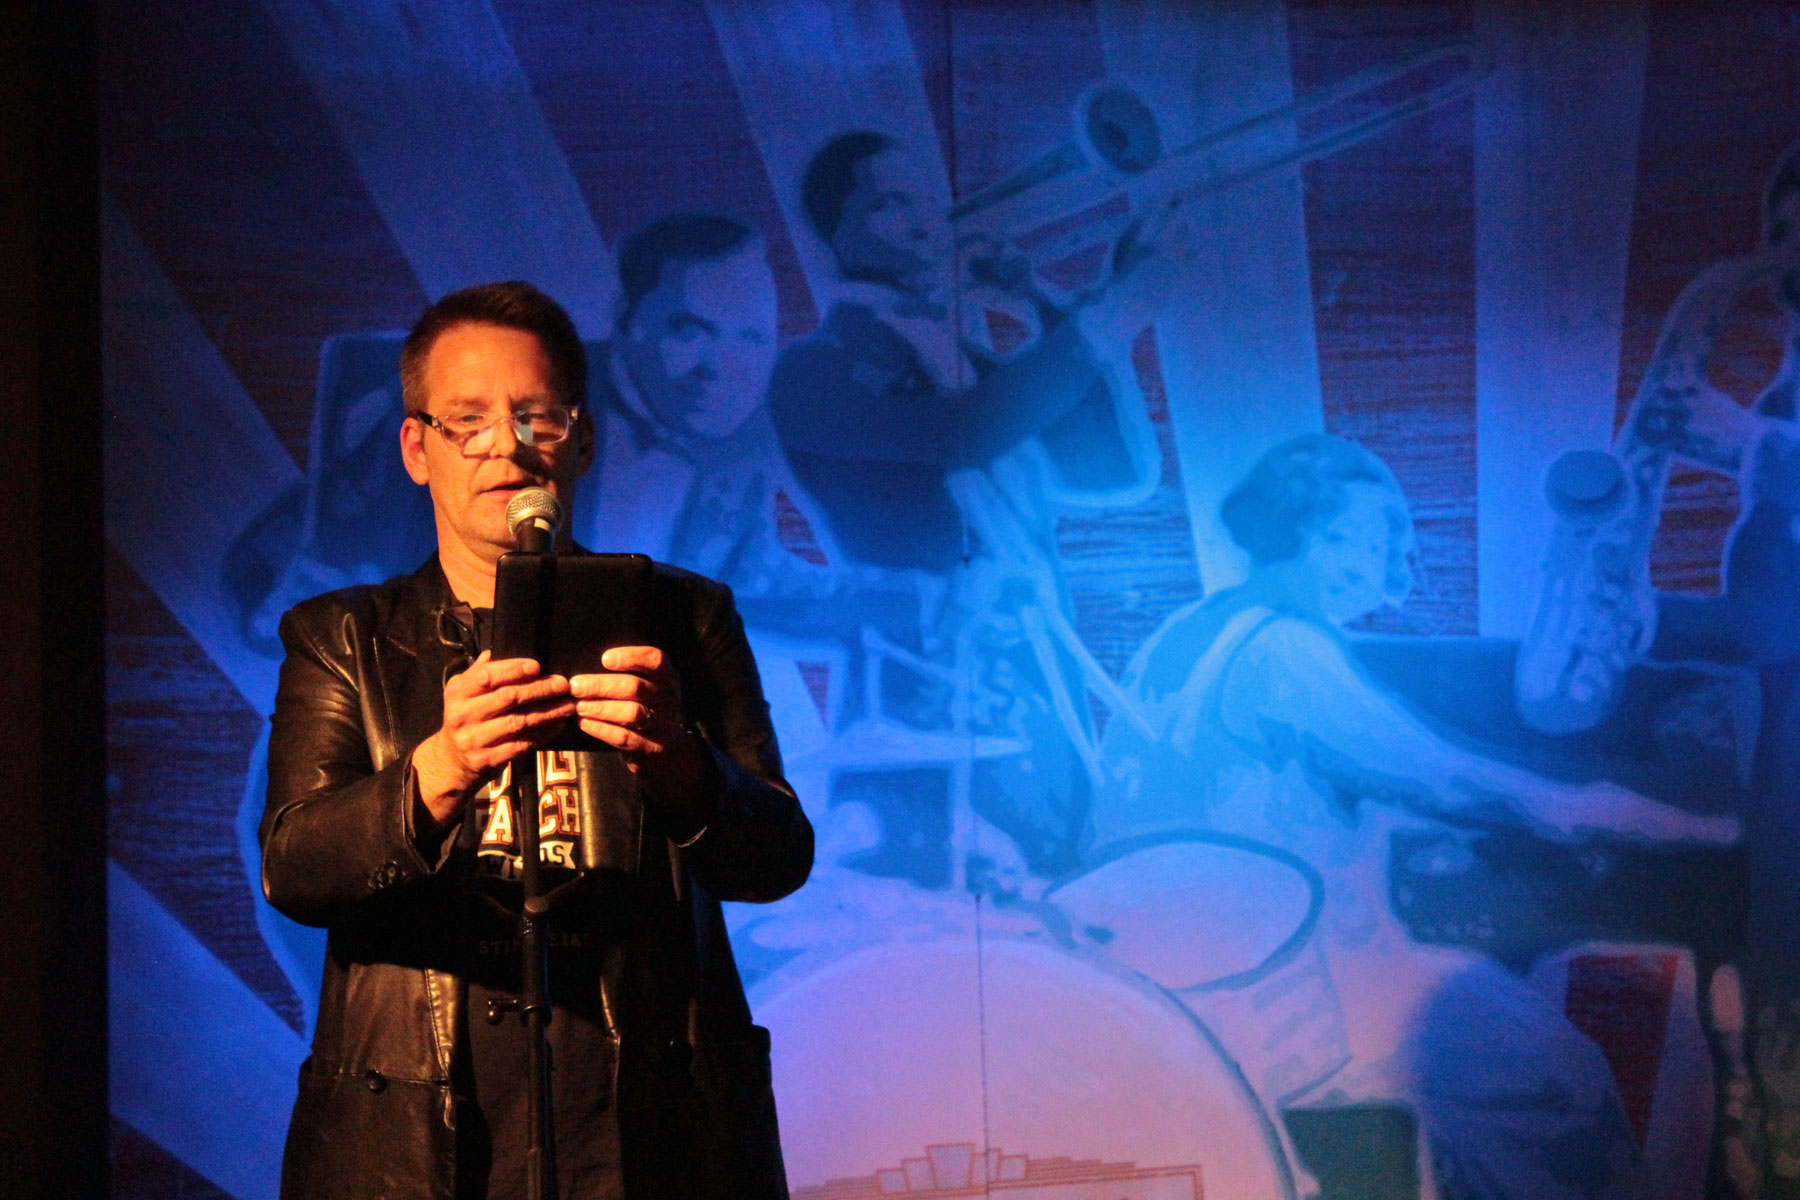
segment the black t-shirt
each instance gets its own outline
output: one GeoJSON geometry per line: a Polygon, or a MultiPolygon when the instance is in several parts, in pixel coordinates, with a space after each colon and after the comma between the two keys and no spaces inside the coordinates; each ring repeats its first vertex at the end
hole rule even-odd
{"type": "MultiPolygon", "coordinates": [[[[529,1136],[528,1101],[531,1084],[528,1035],[521,1014],[504,1006],[520,993],[521,963],[516,915],[521,899],[516,799],[509,771],[478,794],[469,823],[476,849],[475,885],[466,905],[466,1070],[459,1073],[458,1200],[523,1200],[526,1194],[525,1159],[529,1136]],[[498,1022],[489,1021],[490,1004],[497,1003],[498,1022]]],[[[621,906],[596,896],[582,896],[556,909],[549,926],[552,1017],[548,1032],[559,1200],[617,1200],[622,1197],[618,1127],[613,1097],[616,1052],[605,1021],[599,983],[605,955],[623,940],[621,906]]],[[[567,753],[539,752],[540,858],[545,889],[569,878],[579,866],[579,808],[575,801],[573,757],[567,753]]],[[[465,610],[476,654],[488,647],[492,629],[490,610],[465,610]]]]}

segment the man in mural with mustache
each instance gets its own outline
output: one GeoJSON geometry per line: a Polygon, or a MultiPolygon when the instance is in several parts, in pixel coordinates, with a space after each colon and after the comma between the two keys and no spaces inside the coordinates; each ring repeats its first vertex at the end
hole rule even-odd
{"type": "Polygon", "coordinates": [[[651,583],[657,645],[608,649],[602,671],[565,679],[528,660],[491,658],[496,564],[516,544],[505,510],[521,488],[544,487],[568,505],[594,453],[584,349],[562,307],[525,283],[461,290],[429,307],[403,345],[401,454],[408,476],[430,494],[439,551],[412,575],[326,594],[295,607],[280,624],[285,656],[270,734],[268,800],[260,832],[263,888],[271,904],[295,920],[328,929],[329,946],[312,1053],[303,1069],[283,1166],[283,1195],[300,1199],[388,1194],[496,1199],[523,1195],[531,1076],[516,1010],[521,989],[516,933],[519,819],[538,820],[546,870],[559,879],[586,867],[590,887],[558,911],[552,948],[551,1092],[559,1194],[570,1199],[786,1196],[763,1034],[751,1025],[718,902],[772,900],[797,889],[812,865],[812,830],[787,782],[750,650],[727,588],[660,564],[651,583]],[[516,814],[509,765],[573,726],[617,751],[540,753],[538,812],[516,814]],[[579,863],[579,790],[593,787],[608,828],[638,828],[609,863],[579,863]]]}
{"type": "Polygon", "coordinates": [[[788,470],[765,403],[778,349],[778,299],[765,239],[752,225],[725,215],[689,213],[657,218],[626,235],[618,245],[619,309],[612,339],[597,355],[594,404],[602,429],[596,482],[578,500],[574,529],[595,550],[644,553],[728,583],[748,626],[760,633],[848,648],[861,624],[887,629],[917,628],[917,592],[887,572],[847,562],[829,543],[828,530],[788,470]],[[790,551],[777,524],[783,511],[814,544],[790,551]]]}
{"type": "MultiPolygon", "coordinates": [[[[1173,278],[1168,259],[1147,253],[1078,307],[1058,308],[1035,290],[1022,264],[992,260],[983,269],[1025,301],[1038,328],[1030,343],[1004,356],[981,350],[964,327],[948,216],[926,198],[925,174],[909,147],[882,133],[853,130],[831,139],[810,161],[800,188],[808,218],[833,255],[840,283],[819,330],[784,351],[771,382],[770,403],[777,431],[796,478],[818,501],[835,542],[852,560],[959,584],[952,619],[927,635],[927,654],[942,658],[971,620],[987,708],[1005,717],[991,732],[1018,737],[1032,749],[1033,768],[1021,774],[1018,757],[997,754],[977,764],[975,809],[1017,839],[1035,868],[1049,874],[1069,867],[1090,792],[1092,728],[1074,641],[1032,628],[1040,616],[1054,626],[1069,608],[1056,562],[1054,504],[1082,494],[1115,497],[1154,477],[1155,452],[1142,414],[1127,411],[1095,347],[1122,348],[1149,322],[1173,278]]],[[[888,680],[919,679],[917,694],[877,696],[866,720],[899,714],[919,732],[948,730],[947,699],[920,673],[891,671],[888,680]]]]}
{"type": "MultiPolygon", "coordinates": [[[[1596,839],[1717,846],[1737,837],[1735,818],[1691,814],[1609,783],[1565,784],[1476,754],[1435,734],[1359,667],[1341,629],[1385,605],[1399,605],[1413,588],[1411,514],[1390,468],[1361,445],[1313,433],[1270,449],[1223,502],[1221,519],[1253,564],[1245,582],[1172,614],[1135,655],[1124,678],[1154,736],[1123,720],[1109,724],[1103,749],[1110,783],[1093,806],[1092,861],[1193,833],[1222,834],[1301,860],[1319,877],[1318,921],[1301,946],[1226,986],[1195,986],[1178,994],[1232,1054],[1303,1162],[1353,1163],[1357,1179],[1416,1180],[1421,1149],[1428,1149],[1440,1195],[1516,1200],[1628,1200],[1643,1184],[1636,1147],[1601,1050],[1524,980],[1479,954],[1416,943],[1391,906],[1388,854],[1396,831],[1518,827],[1553,843],[1596,839]],[[1418,1116],[1394,1120],[1396,1103],[1418,1116]]],[[[1320,1179],[1327,1195],[1346,1181],[1320,1179]]]]}

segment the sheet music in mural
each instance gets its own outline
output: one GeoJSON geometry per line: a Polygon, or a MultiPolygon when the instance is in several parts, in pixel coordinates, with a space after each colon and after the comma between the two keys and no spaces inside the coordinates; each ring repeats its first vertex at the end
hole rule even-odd
{"type": "MultiPolygon", "coordinates": [[[[998,6],[700,2],[610,11],[498,1],[429,28],[470,51],[412,63],[439,95],[501,94],[519,126],[487,155],[449,112],[379,104],[345,81],[355,63],[397,63],[404,13],[337,12],[359,50],[343,63],[290,4],[270,3],[222,45],[212,5],[154,33],[128,12],[105,12],[105,180],[121,227],[161,269],[158,296],[107,295],[116,337],[149,337],[135,304],[181,304],[241,387],[236,424],[293,455],[227,546],[201,547],[217,578],[157,577],[188,559],[136,552],[182,510],[158,496],[112,497],[114,844],[135,956],[203,964],[167,987],[238,977],[218,1020],[264,1031],[232,1086],[284,1097],[316,995],[324,940],[261,903],[253,837],[264,769],[254,712],[228,682],[272,671],[279,614],[312,593],[407,571],[433,550],[429,503],[398,465],[398,340],[428,294],[540,263],[546,247],[510,227],[545,186],[596,278],[580,284],[600,449],[571,518],[586,548],[641,552],[728,582],[756,646],[793,778],[819,835],[813,880],[783,902],[732,909],[733,945],[759,1019],[771,1028],[789,1180],[805,1200],[889,1194],[1277,1198],[1362,1194],[1539,1199],[1781,1194],[1793,1175],[1800,1000],[1792,709],[1800,465],[1793,370],[1800,329],[1800,107],[1792,29],[1638,13],[1606,118],[1508,100],[1581,56],[1557,32],[1423,6],[1382,23],[1350,6],[998,6]],[[1495,374],[1492,314],[1557,312],[1556,279],[1506,256],[1576,238],[1574,260],[1614,263],[1619,316],[1582,325],[1571,380],[1617,361],[1618,390],[1536,430],[1529,398],[1477,382],[1556,370],[1555,353],[1495,374]],[[1617,117],[1638,164],[1605,175],[1629,227],[1595,229],[1491,186],[1518,145],[1566,145],[1617,117]],[[1475,470],[1481,454],[1512,472],[1541,490],[1490,500],[1475,470]],[[1531,617],[1513,636],[1481,636],[1487,594],[1531,617]],[[1484,193],[1518,237],[1478,240],[1484,193]],[[358,271],[326,270],[323,245],[362,245],[358,271]],[[202,89],[182,69],[201,57],[233,64],[202,89]],[[1570,445],[1559,431],[1599,423],[1615,437],[1570,445]],[[164,126],[206,130],[204,156],[164,126]],[[1695,195],[1733,219],[1698,222],[1695,195]]],[[[116,1117],[139,1187],[261,1194],[233,1159],[279,1153],[280,1128],[232,1128],[233,1110],[188,1094],[168,1062],[217,1071],[207,1030],[141,1039],[129,998],[115,997],[116,1117]]],[[[110,382],[109,404],[139,415],[108,453],[142,458],[184,388],[180,363],[110,382]]],[[[181,499],[203,479],[149,481],[181,499]]]]}

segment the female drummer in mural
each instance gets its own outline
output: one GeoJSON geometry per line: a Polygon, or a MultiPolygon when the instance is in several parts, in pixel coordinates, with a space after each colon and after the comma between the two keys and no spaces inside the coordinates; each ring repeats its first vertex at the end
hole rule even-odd
{"type": "MultiPolygon", "coordinates": [[[[1309,939],[1228,987],[1198,987],[1178,993],[1219,1038],[1300,1150],[1322,1120],[1365,1121],[1373,1104],[1412,1110],[1425,1131],[1440,1181],[1487,1179],[1482,1196],[1589,1197],[1633,1194],[1637,1155],[1605,1061],[1597,1047],[1521,979],[1474,954],[1417,944],[1397,920],[1387,895],[1389,837],[1407,827],[1513,826],[1555,843],[1602,837],[1648,842],[1721,843],[1737,836],[1734,819],[1691,815],[1606,782],[1558,783],[1468,752],[1434,734],[1355,665],[1341,628],[1412,590],[1412,527],[1404,497],[1386,464],[1351,441],[1310,433],[1269,450],[1224,502],[1222,520],[1253,563],[1247,582],[1173,614],[1138,652],[1125,678],[1155,736],[1147,739],[1131,722],[1112,722],[1103,745],[1111,782],[1093,808],[1091,861],[1102,864],[1161,840],[1204,831],[1233,835],[1297,858],[1316,871],[1323,895],[1309,939]]],[[[1386,1125],[1410,1140],[1411,1119],[1386,1125]]]]}

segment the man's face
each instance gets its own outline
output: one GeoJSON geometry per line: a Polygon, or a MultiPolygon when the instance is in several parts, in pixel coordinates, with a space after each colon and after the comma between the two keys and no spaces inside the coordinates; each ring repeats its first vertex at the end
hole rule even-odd
{"type": "MultiPolygon", "coordinates": [[[[520,489],[542,486],[570,506],[576,480],[592,458],[593,442],[586,412],[566,440],[551,446],[520,445],[509,421],[499,425],[485,453],[467,457],[438,431],[412,419],[402,423],[402,457],[411,479],[430,488],[441,552],[465,549],[484,561],[493,562],[516,545],[505,518],[506,505],[520,489]]],[[[422,373],[425,410],[441,420],[473,412],[499,418],[524,409],[561,403],[550,360],[536,336],[520,330],[484,324],[462,324],[441,333],[428,352],[422,373]]]]}
{"type": "Polygon", "coordinates": [[[774,278],[760,247],[753,245],[725,257],[708,260],[669,260],[662,268],[656,287],[641,299],[618,344],[628,373],[651,411],[667,425],[704,438],[722,438],[738,430],[764,400],[777,353],[777,304],[774,278]]]}
{"type": "Polygon", "coordinates": [[[924,175],[899,147],[891,147],[862,160],[855,167],[856,184],[846,201],[832,244],[843,270],[851,276],[872,276],[892,281],[913,291],[928,292],[946,266],[952,241],[946,214],[925,198],[924,175]]]}

